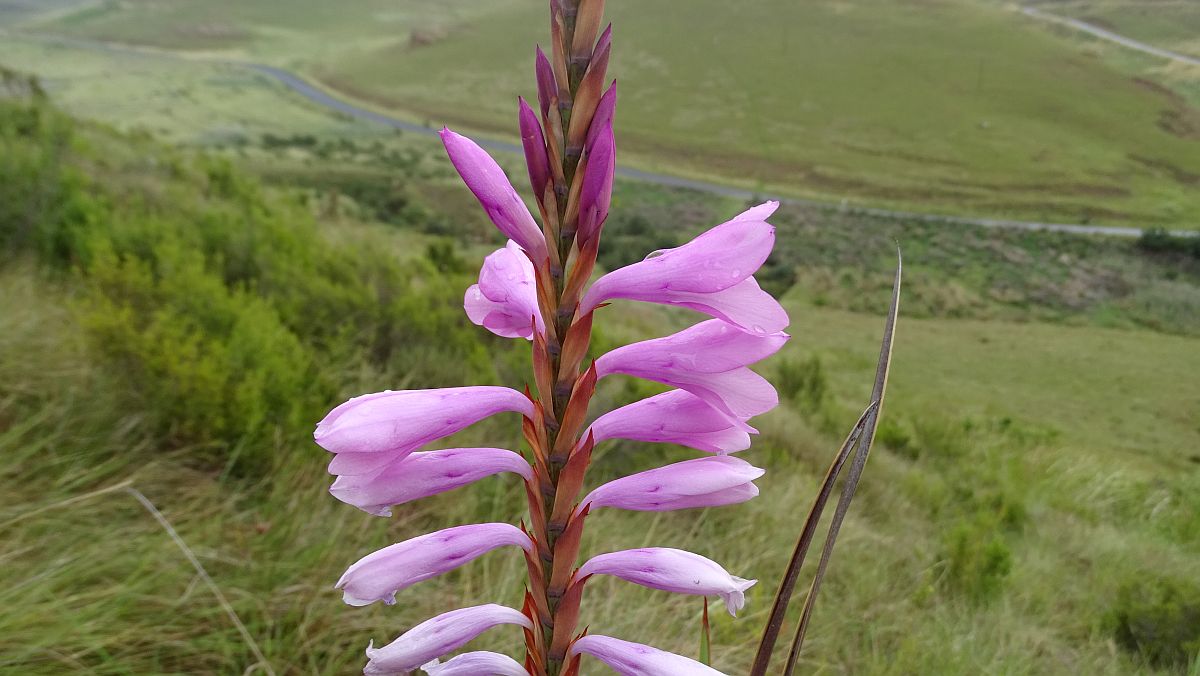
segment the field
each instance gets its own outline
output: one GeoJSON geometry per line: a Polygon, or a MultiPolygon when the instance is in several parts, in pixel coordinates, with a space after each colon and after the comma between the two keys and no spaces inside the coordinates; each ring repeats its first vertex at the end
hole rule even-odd
{"type": "Polygon", "coordinates": [[[1128,0],[1059,0],[1045,3],[1046,9],[1060,12],[1121,33],[1145,42],[1181,53],[1200,56],[1200,8],[1194,3],[1183,0],[1154,0],[1137,2],[1128,0]]]}
{"type": "MultiPolygon", "coordinates": [[[[996,4],[965,0],[900,5],[886,2],[759,3],[747,11],[729,12],[712,0],[683,15],[663,1],[613,6],[612,19],[620,28],[614,70],[624,92],[618,125],[626,160],[639,167],[741,185],[753,189],[856,203],[970,215],[1187,228],[1199,227],[1200,119],[1195,98],[1172,93],[1177,80],[1194,87],[1195,74],[1167,75],[1093,57],[1077,37],[1057,32],[996,4]]],[[[416,3],[401,10],[370,0],[331,12],[320,3],[289,3],[286,13],[265,0],[252,3],[206,2],[178,6],[147,2],[105,2],[75,14],[25,26],[26,30],[143,44],[277,64],[302,71],[334,90],[419,121],[451,124],[510,138],[514,92],[530,94],[530,44],[545,37],[538,3],[416,3]]]]}

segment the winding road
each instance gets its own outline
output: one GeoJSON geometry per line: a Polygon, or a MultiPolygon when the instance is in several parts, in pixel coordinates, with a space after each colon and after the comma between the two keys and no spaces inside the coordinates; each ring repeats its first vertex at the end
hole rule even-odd
{"type": "Polygon", "coordinates": [[[1200,66],[1200,58],[1156,47],[1119,34],[1081,20],[1057,15],[1042,11],[1034,7],[1028,6],[1021,9],[1024,14],[1033,18],[1070,27],[1077,30],[1131,49],[1169,60],[1200,66]]]}
{"type": "MultiPolygon", "coordinates": [[[[842,212],[889,219],[1013,229],[1124,237],[1139,237],[1143,231],[1135,227],[1071,224],[947,215],[875,208],[858,205],[768,194],[762,192],[674,175],[641,170],[619,165],[617,175],[623,178],[657,185],[694,190],[742,200],[756,199],[774,199],[786,204],[838,210],[842,212]]],[[[60,44],[108,52],[193,62],[198,61],[248,69],[271,78],[312,103],[357,119],[416,134],[434,136],[438,133],[437,129],[379,112],[339,97],[327,90],[317,86],[294,72],[264,64],[213,58],[186,56],[168,51],[124,44],[55,36],[21,33],[25,37],[60,44]]],[[[512,142],[473,137],[486,150],[507,153],[523,153],[522,147],[512,142]]],[[[1025,14],[1039,18],[1054,16],[1025,7],[1025,14]]],[[[1180,236],[1200,236],[1200,232],[1176,230],[1171,233],[1180,236]]]]}

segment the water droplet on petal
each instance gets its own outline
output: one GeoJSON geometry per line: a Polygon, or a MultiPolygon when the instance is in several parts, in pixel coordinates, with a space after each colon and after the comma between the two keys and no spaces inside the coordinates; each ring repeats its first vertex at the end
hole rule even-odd
{"type": "Polygon", "coordinates": [[[767,330],[760,325],[752,325],[753,332],[760,334],[766,334],[767,330]]]}
{"type": "Polygon", "coordinates": [[[650,252],[643,260],[650,260],[662,256],[668,250],[658,250],[650,252]]]}

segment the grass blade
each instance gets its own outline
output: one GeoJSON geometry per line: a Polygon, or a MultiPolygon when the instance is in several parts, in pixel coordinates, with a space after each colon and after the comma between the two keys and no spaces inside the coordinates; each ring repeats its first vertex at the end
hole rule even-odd
{"type": "Polygon", "coordinates": [[[895,275],[891,303],[886,322],[872,395],[872,402],[860,417],[832,462],[806,520],[792,558],[781,582],[749,676],[765,676],[789,605],[799,573],[834,485],[852,451],[854,456],[823,546],[821,560],[806,601],[784,674],[790,676],[794,668],[812,612],[814,603],[838,534],[864,468],[874,437],[885,393],[891,358],[895,327],[898,311],[903,262],[898,253],[898,263],[895,275]]]}

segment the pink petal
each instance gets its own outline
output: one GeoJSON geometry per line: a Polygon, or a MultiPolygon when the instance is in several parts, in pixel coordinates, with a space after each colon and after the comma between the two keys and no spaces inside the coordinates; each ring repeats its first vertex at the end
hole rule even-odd
{"type": "Polygon", "coordinates": [[[673,292],[711,293],[727,289],[753,275],[767,258],[775,241],[775,228],[764,220],[777,208],[778,202],[768,202],[704,233],[682,246],[660,252],[644,260],[611,272],[597,280],[582,299],[580,308],[583,313],[609,299],[624,298],[645,299],[668,295],[673,292]]]}
{"type": "Polygon", "coordinates": [[[371,644],[366,651],[369,661],[364,670],[364,674],[371,676],[390,674],[403,674],[459,648],[492,627],[504,624],[514,624],[532,630],[532,624],[528,618],[517,610],[494,604],[487,604],[447,612],[417,625],[386,646],[377,649],[371,644]]]}
{"type": "Polygon", "coordinates": [[[619,373],[663,383],[687,390],[732,417],[744,420],[769,410],[778,403],[777,393],[765,380],[745,367],[777,352],[790,337],[783,332],[764,334],[747,332],[720,320],[709,320],[673,335],[624,346],[601,356],[595,363],[599,377],[619,373]]]}
{"type": "Polygon", "coordinates": [[[726,676],[725,674],[692,659],[644,645],[601,635],[591,634],[576,640],[570,649],[568,657],[578,654],[589,654],[604,663],[622,676],[726,676]]]}
{"type": "Polygon", "coordinates": [[[455,433],[483,419],[502,412],[511,411],[533,416],[533,405],[525,395],[509,388],[493,386],[464,387],[424,390],[388,391],[355,397],[332,410],[317,426],[314,436],[316,443],[330,452],[348,455],[343,464],[338,464],[339,458],[331,464],[330,471],[336,474],[360,474],[374,471],[410,453],[424,444],[455,433]],[[380,459],[369,467],[372,455],[377,455],[380,459]]]}
{"type": "Polygon", "coordinates": [[[604,414],[597,419],[590,428],[596,442],[617,438],[654,443],[673,443],[687,446],[706,452],[722,454],[744,450],[750,446],[749,433],[756,431],[743,421],[730,417],[706,403],[698,397],[684,390],[672,390],[625,406],[604,414]]]}
{"type": "Polygon", "coordinates": [[[763,290],[752,276],[720,292],[702,293],[682,291],[663,291],[646,295],[626,294],[621,298],[693,309],[755,333],[777,333],[788,327],[790,321],[788,315],[777,300],[763,290]]]}
{"type": "Polygon", "coordinates": [[[436,660],[420,667],[431,676],[528,676],[528,672],[525,667],[512,658],[502,654],[484,651],[475,651],[461,654],[444,663],[440,663],[436,660]]]}
{"type": "Polygon", "coordinates": [[[649,588],[675,593],[722,597],[731,616],[735,616],[745,603],[744,592],[755,584],[757,580],[747,580],[730,575],[723,567],[707,558],[684,550],[665,548],[644,548],[614,552],[595,556],[584,564],[575,575],[580,578],[590,575],[610,575],[649,588]]]}
{"type": "Polygon", "coordinates": [[[524,203],[499,165],[481,148],[469,139],[446,128],[439,133],[452,163],[468,187],[474,194],[499,230],[506,236],[515,241],[539,261],[546,258],[547,252],[543,234],[524,203]]]}
{"type": "Polygon", "coordinates": [[[533,266],[528,257],[518,244],[510,240],[505,247],[494,252],[486,257],[480,272],[478,283],[468,288],[464,301],[464,308],[472,322],[485,328],[502,337],[523,337],[532,340],[533,330],[544,332],[544,323],[537,303],[535,274],[533,266]]]}
{"type": "Polygon", "coordinates": [[[614,480],[595,489],[581,501],[581,506],[590,505],[593,510],[603,506],[637,511],[670,511],[689,508],[722,506],[746,501],[757,495],[758,491],[752,481],[762,476],[765,472],[734,456],[710,456],[681,462],[642,472],[614,480]]]}
{"type": "Polygon", "coordinates": [[[339,500],[374,515],[391,516],[391,507],[458,488],[499,473],[513,472],[530,480],[532,473],[530,465],[521,455],[508,450],[493,448],[459,448],[413,453],[390,464],[377,474],[338,476],[329,492],[339,500]]]}
{"type": "Polygon", "coordinates": [[[528,536],[517,527],[499,522],[459,526],[416,537],[371,553],[350,566],[334,587],[343,590],[345,603],[360,607],[380,600],[389,605],[394,604],[396,592],[459,567],[499,547],[513,545],[528,550],[533,546],[528,536]]]}

